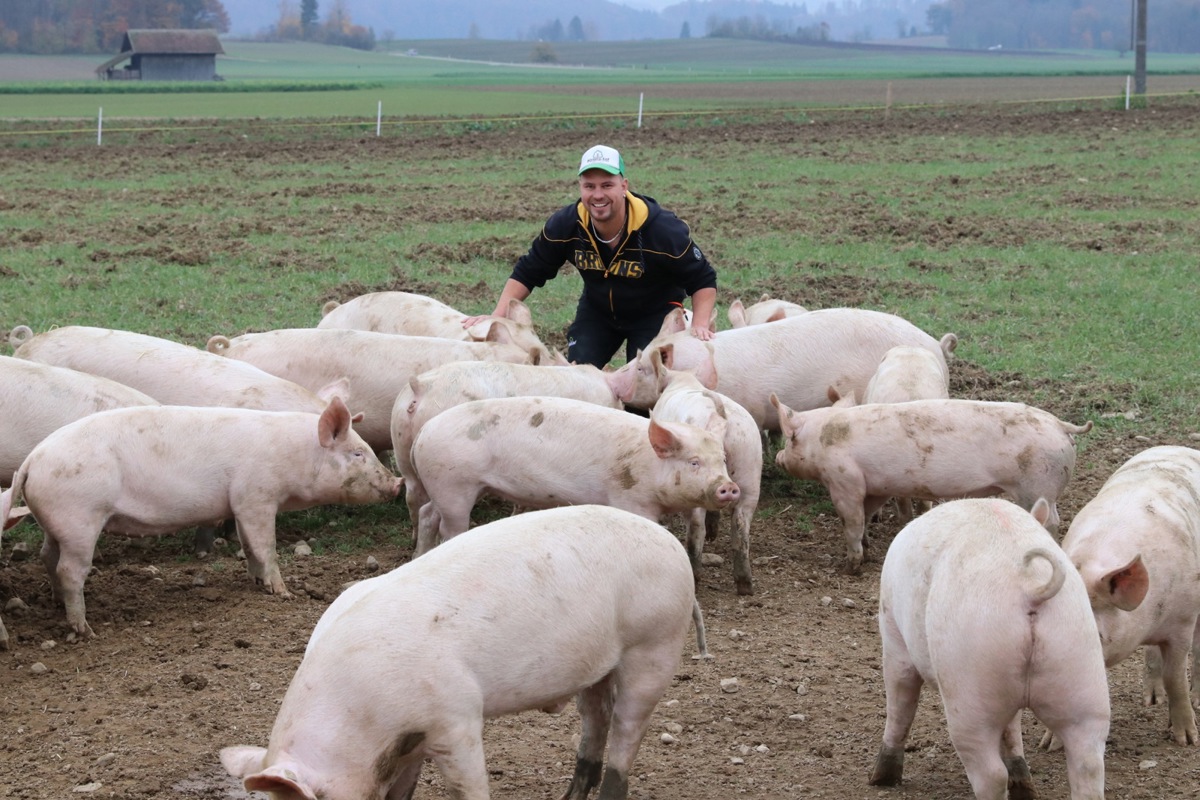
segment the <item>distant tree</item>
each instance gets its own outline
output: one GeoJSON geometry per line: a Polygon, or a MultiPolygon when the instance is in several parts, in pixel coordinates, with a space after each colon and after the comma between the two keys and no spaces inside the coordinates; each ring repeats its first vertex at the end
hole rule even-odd
{"type": "Polygon", "coordinates": [[[584,33],[583,24],[581,20],[578,16],[573,16],[568,25],[566,37],[568,41],[584,41],[586,37],[584,33]]]}
{"type": "Polygon", "coordinates": [[[926,22],[930,32],[936,35],[946,35],[949,31],[954,19],[954,14],[952,9],[948,3],[937,3],[929,6],[926,12],[926,22]]]}
{"type": "Polygon", "coordinates": [[[481,38],[479,26],[475,22],[471,22],[469,26],[468,35],[468,39],[473,40],[477,40],[481,38]]]}
{"type": "Polygon", "coordinates": [[[564,37],[564,29],[560,19],[556,18],[553,23],[551,34],[548,38],[552,41],[562,41],[564,37]]]}
{"type": "Polygon", "coordinates": [[[300,7],[300,24],[305,38],[311,38],[318,21],[318,0],[301,0],[300,7]]]}
{"type": "Polygon", "coordinates": [[[682,24],[680,32],[679,38],[684,39],[688,39],[691,37],[690,26],[689,22],[686,19],[682,24]]]}
{"type": "Polygon", "coordinates": [[[531,61],[535,63],[557,63],[559,59],[557,54],[553,47],[547,42],[541,42],[536,44],[531,54],[531,61]]]}

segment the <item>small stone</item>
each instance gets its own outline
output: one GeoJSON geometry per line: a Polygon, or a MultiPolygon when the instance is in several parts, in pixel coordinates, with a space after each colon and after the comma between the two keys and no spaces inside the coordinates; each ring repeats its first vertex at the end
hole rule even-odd
{"type": "Polygon", "coordinates": [[[1188,434],[1188,440],[1200,442],[1200,432],[1195,432],[1188,434]]]}
{"type": "Polygon", "coordinates": [[[237,559],[242,561],[246,560],[246,555],[244,549],[239,549],[236,555],[237,559]]]}
{"type": "Polygon", "coordinates": [[[755,752],[762,754],[770,753],[769,747],[764,744],[761,744],[754,748],[755,752]]]}
{"type": "Polygon", "coordinates": [[[1137,442],[1144,443],[1149,443],[1153,440],[1151,438],[1143,435],[1138,435],[1134,437],[1137,442]]]}
{"type": "Polygon", "coordinates": [[[676,699],[672,699],[664,703],[665,707],[673,707],[679,705],[679,701],[676,699]]]}
{"type": "Polygon", "coordinates": [[[796,693],[801,696],[807,695],[810,689],[804,684],[799,684],[796,688],[796,693]]]}
{"type": "Polygon", "coordinates": [[[778,556],[760,556],[762,557],[755,558],[752,562],[754,566],[764,566],[774,560],[778,558],[778,556]]]}
{"type": "Polygon", "coordinates": [[[841,605],[846,608],[856,608],[856,602],[849,598],[845,598],[841,601],[841,605]]]}
{"type": "Polygon", "coordinates": [[[738,749],[740,754],[744,756],[750,755],[751,749],[748,745],[740,745],[738,749]]]}
{"type": "Polygon", "coordinates": [[[829,606],[832,602],[832,597],[828,596],[823,596],[820,600],[821,606],[829,606]]]}
{"type": "Polygon", "coordinates": [[[300,542],[293,547],[293,554],[298,557],[304,557],[313,555],[313,549],[305,542],[300,542]]]}
{"type": "Polygon", "coordinates": [[[736,641],[741,639],[745,637],[745,633],[737,629],[731,629],[728,634],[728,637],[732,640],[736,641]]]}
{"type": "Polygon", "coordinates": [[[670,722],[664,726],[665,730],[669,733],[677,735],[683,733],[683,727],[680,723],[670,722]]]}
{"type": "Polygon", "coordinates": [[[669,733],[664,732],[659,737],[661,743],[669,745],[677,743],[678,741],[676,737],[669,733]]]}
{"type": "Polygon", "coordinates": [[[219,548],[217,547],[223,548],[227,546],[228,542],[225,538],[219,537],[213,540],[213,545],[214,549],[219,548]]]}
{"type": "Polygon", "coordinates": [[[202,587],[206,585],[206,579],[202,574],[198,574],[193,577],[192,586],[197,587],[202,587]]]}
{"type": "Polygon", "coordinates": [[[204,689],[207,685],[207,679],[201,676],[186,673],[181,676],[180,681],[182,685],[190,689],[197,691],[204,689]]]}
{"type": "Polygon", "coordinates": [[[142,571],[152,576],[157,576],[161,575],[161,569],[154,565],[148,565],[144,567],[143,566],[142,571]]]}
{"type": "Polygon", "coordinates": [[[724,562],[723,556],[713,553],[706,553],[701,554],[701,564],[704,566],[721,566],[724,562]]]}
{"type": "Polygon", "coordinates": [[[73,787],[72,791],[76,793],[90,793],[98,791],[102,787],[103,783],[98,782],[92,782],[73,787]]]}
{"type": "Polygon", "coordinates": [[[727,693],[736,693],[739,689],[739,680],[735,677],[722,679],[720,681],[720,686],[721,690],[727,693]]]}
{"type": "Polygon", "coordinates": [[[14,544],[10,553],[10,559],[14,562],[19,562],[24,561],[29,557],[30,553],[28,542],[19,541],[14,544]]]}
{"type": "Polygon", "coordinates": [[[57,646],[57,642],[53,640],[45,640],[40,644],[40,648],[44,651],[48,651],[53,649],[57,646]]]}
{"type": "Polygon", "coordinates": [[[1148,770],[1153,768],[1157,766],[1157,761],[1147,759],[1149,760],[1144,760],[1139,763],[1139,770],[1148,770]]]}
{"type": "Polygon", "coordinates": [[[191,626],[192,631],[196,633],[200,633],[205,631],[206,627],[204,623],[200,621],[194,621],[191,626]]]}
{"type": "Polygon", "coordinates": [[[49,668],[41,662],[34,662],[30,667],[30,672],[34,674],[42,674],[48,672],[49,668]]]}
{"type": "Polygon", "coordinates": [[[27,605],[20,597],[13,597],[8,600],[3,609],[5,613],[11,613],[15,611],[25,611],[29,609],[27,605]]]}
{"type": "Polygon", "coordinates": [[[368,572],[377,572],[380,568],[380,564],[374,556],[368,556],[366,563],[366,568],[368,572]]]}
{"type": "Polygon", "coordinates": [[[262,688],[262,684],[255,682],[251,682],[248,687],[250,691],[260,691],[262,688]]]}
{"type": "Polygon", "coordinates": [[[76,643],[79,640],[77,635],[73,630],[66,635],[65,639],[67,643],[72,644],[76,643]]]}
{"type": "Polygon", "coordinates": [[[807,718],[805,714],[797,713],[789,715],[788,719],[795,721],[802,722],[806,721],[807,718]]]}
{"type": "Polygon", "coordinates": [[[96,766],[101,767],[106,766],[116,760],[117,756],[115,753],[110,752],[100,757],[94,762],[96,766]]]}
{"type": "Polygon", "coordinates": [[[731,764],[737,765],[741,765],[745,763],[744,759],[740,757],[732,757],[730,760],[731,764]]]}

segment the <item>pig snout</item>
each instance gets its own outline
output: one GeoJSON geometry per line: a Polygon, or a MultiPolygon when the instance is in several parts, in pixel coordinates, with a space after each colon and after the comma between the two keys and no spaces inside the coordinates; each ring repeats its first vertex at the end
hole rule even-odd
{"type": "Polygon", "coordinates": [[[712,492],[712,498],[716,507],[723,508],[735,503],[740,499],[741,495],[740,487],[733,481],[719,483],[712,492]]]}
{"type": "Polygon", "coordinates": [[[376,464],[375,468],[353,473],[343,481],[342,490],[348,501],[354,503],[370,503],[387,501],[396,498],[403,484],[403,478],[394,475],[380,464],[376,464]]]}

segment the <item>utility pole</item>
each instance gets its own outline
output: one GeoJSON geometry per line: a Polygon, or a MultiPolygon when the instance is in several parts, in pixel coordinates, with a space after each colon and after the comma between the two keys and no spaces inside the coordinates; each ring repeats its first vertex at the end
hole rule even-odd
{"type": "Polygon", "coordinates": [[[1136,9],[1135,14],[1134,36],[1135,42],[1134,48],[1135,52],[1134,93],[1138,95],[1146,95],[1146,40],[1147,0],[1133,0],[1136,9]]]}

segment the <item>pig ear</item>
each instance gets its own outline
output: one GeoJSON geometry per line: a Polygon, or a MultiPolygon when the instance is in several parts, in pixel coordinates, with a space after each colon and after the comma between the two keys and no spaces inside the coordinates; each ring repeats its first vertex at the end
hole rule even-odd
{"type": "Polygon", "coordinates": [[[532,316],[530,310],[522,301],[510,298],[505,317],[519,324],[532,326],[532,316]]]}
{"type": "Polygon", "coordinates": [[[786,318],[786,314],[783,308],[779,307],[771,314],[767,318],[766,322],[774,322],[782,320],[786,318]]]}
{"type": "Polygon", "coordinates": [[[344,439],[348,434],[352,420],[349,412],[344,402],[338,396],[334,396],[319,418],[318,425],[318,431],[319,441],[322,447],[329,448],[336,442],[344,439]]]}
{"type": "Polygon", "coordinates": [[[792,410],[780,401],[775,393],[771,392],[769,399],[771,404],[777,409],[779,420],[781,434],[784,439],[790,439],[796,428],[792,419],[792,410]]]}
{"type": "Polygon", "coordinates": [[[341,398],[344,402],[349,400],[351,396],[351,387],[349,377],[343,376],[319,389],[316,394],[319,398],[327,403],[331,401],[335,396],[341,398]]]}
{"type": "Polygon", "coordinates": [[[677,307],[671,310],[666,316],[660,329],[658,336],[665,336],[684,331],[687,327],[686,320],[683,308],[677,307]]]}
{"type": "Polygon", "coordinates": [[[1144,600],[1149,588],[1149,575],[1139,553],[1130,563],[1107,574],[1100,579],[1100,585],[1108,594],[1114,606],[1121,610],[1130,611],[1136,609],[1144,600]]]}
{"type": "Polygon", "coordinates": [[[736,328],[746,326],[745,309],[744,305],[740,298],[736,298],[731,304],[727,312],[728,319],[732,327],[736,328]]]}
{"type": "Polygon", "coordinates": [[[484,341],[503,343],[512,343],[512,338],[508,329],[505,325],[494,320],[487,323],[481,323],[489,325],[484,341]]]}
{"type": "Polygon", "coordinates": [[[649,357],[653,372],[657,376],[661,376],[664,369],[668,370],[672,369],[674,348],[673,344],[665,344],[650,351],[649,357]]]}
{"type": "Polygon", "coordinates": [[[317,796],[297,772],[293,766],[285,763],[273,766],[259,773],[245,777],[243,784],[248,791],[259,791],[271,793],[272,797],[279,795],[290,798],[303,798],[303,800],[318,800],[317,796]]]}
{"type": "Polygon", "coordinates": [[[680,445],[678,438],[668,424],[661,424],[651,418],[649,425],[649,438],[656,456],[662,459],[668,458],[678,452],[680,445]]]}
{"type": "Polygon", "coordinates": [[[1043,497],[1039,497],[1031,509],[1031,513],[1035,520],[1040,525],[1045,526],[1047,521],[1050,517],[1051,507],[1047,499],[1043,497]]]}
{"type": "Polygon", "coordinates": [[[711,342],[702,342],[707,351],[706,357],[692,370],[701,383],[706,389],[713,390],[717,390],[718,378],[717,370],[715,366],[714,349],[711,342]]]}

